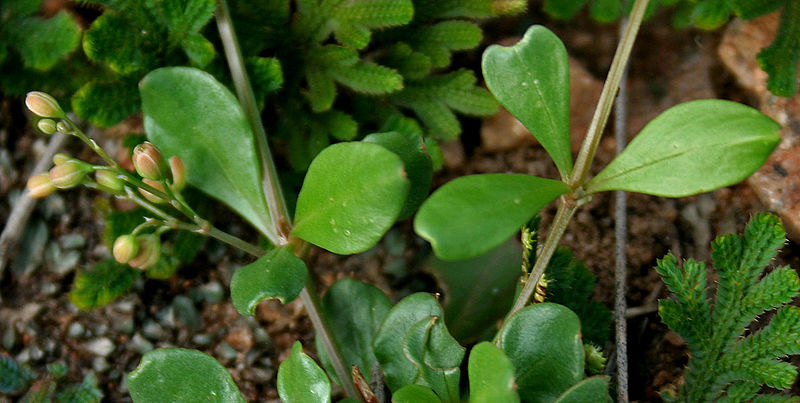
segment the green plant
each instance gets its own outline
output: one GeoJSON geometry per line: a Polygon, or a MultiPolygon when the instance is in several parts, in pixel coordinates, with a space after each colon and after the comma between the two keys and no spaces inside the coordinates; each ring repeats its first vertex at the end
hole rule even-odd
{"type": "MultiPolygon", "coordinates": [[[[771,45],[763,49],[756,58],[760,66],[769,76],[766,86],[773,94],[789,98],[798,91],[797,66],[800,59],[800,36],[800,0],[733,0],[727,1],[705,0],[653,0],[646,14],[651,15],[659,8],[674,8],[674,27],[684,28],[690,25],[707,30],[717,29],[734,16],[749,20],[780,10],[781,18],[777,34],[771,45]]],[[[624,13],[626,0],[592,0],[589,6],[589,14],[596,20],[602,22],[614,22],[624,13]]],[[[590,0],[546,0],[542,8],[551,16],[562,19],[572,19],[590,0]]]]}
{"type": "MultiPolygon", "coordinates": [[[[392,305],[385,295],[374,287],[345,279],[334,285],[320,302],[304,259],[312,244],[342,255],[363,252],[374,246],[399,217],[413,214],[429,188],[432,165],[419,132],[402,130],[402,118],[394,130],[370,134],[362,141],[344,142],[323,148],[310,163],[292,216],[282,192],[247,73],[238,59],[238,43],[230,31],[230,18],[222,1],[220,29],[240,101],[209,73],[190,67],[162,67],[146,74],[139,87],[148,143],[136,149],[133,159],[137,174],[124,170],[76,126],[50,99],[39,93],[28,94],[28,108],[44,119],[55,119],[55,128],[82,139],[108,163],[97,167],[77,160],[59,160],[48,179],[37,177],[30,189],[39,197],[57,188],[86,184],[134,201],[154,216],[114,241],[114,258],[144,269],[158,263],[159,236],[168,231],[189,230],[215,238],[258,258],[236,272],[231,284],[231,296],[239,313],[249,316],[260,301],[274,297],[286,302],[300,297],[317,332],[320,358],[333,380],[339,382],[349,399],[368,400],[371,394],[384,392],[368,388],[376,362],[395,401],[461,402],[461,365],[467,350],[449,332],[444,309],[432,294],[415,293],[392,305]],[[188,184],[229,205],[272,243],[268,248],[257,247],[218,229],[194,210],[181,194],[182,171],[188,184]],[[177,156],[185,169],[168,169],[163,155],[177,156]],[[87,180],[89,172],[111,171],[113,175],[87,180]]],[[[631,23],[619,48],[587,139],[573,167],[569,145],[567,52],[556,36],[541,26],[532,27],[520,43],[510,48],[492,47],[484,54],[484,71],[489,88],[506,108],[534,133],[556,163],[561,181],[514,174],[477,175],[460,178],[440,188],[420,206],[414,225],[442,259],[474,257],[501,244],[529,222],[537,211],[558,197],[562,198],[552,229],[535,256],[531,228],[524,232],[523,286],[491,343],[477,345],[469,351],[467,376],[473,401],[501,396],[507,401],[552,402],[607,401],[608,379],[602,376],[586,376],[597,371],[597,353],[583,344],[579,317],[568,308],[548,301],[527,305],[541,281],[571,216],[595,192],[618,189],[668,196],[688,195],[735,183],[757,169],[776,145],[778,125],[753,109],[732,102],[704,100],[676,106],[651,122],[620,156],[590,181],[586,178],[647,1],[636,1],[631,23]]],[[[166,349],[148,353],[127,380],[134,400],[194,401],[213,397],[225,401],[243,400],[225,369],[210,357],[192,350],[166,349]]],[[[330,401],[330,377],[295,343],[290,357],[279,368],[278,389],[284,402],[330,401]]],[[[352,45],[365,38],[357,24],[339,22],[338,26],[313,25],[352,45]]],[[[339,47],[328,56],[348,56],[339,47]]],[[[465,75],[456,75],[453,82],[466,83],[465,75]]]]}
{"type": "Polygon", "coordinates": [[[68,370],[66,365],[60,362],[49,364],[45,375],[38,377],[28,368],[20,365],[7,355],[0,354],[0,393],[12,396],[24,393],[19,402],[34,403],[55,401],[66,403],[99,403],[104,395],[98,388],[97,379],[92,372],[87,373],[79,384],[63,384],[68,370]]]}
{"type": "Polygon", "coordinates": [[[710,301],[707,280],[708,273],[704,263],[689,259],[680,267],[677,260],[671,253],[658,262],[657,270],[675,298],[659,301],[659,313],[665,323],[678,333],[687,341],[691,356],[685,377],[686,381],[676,397],[665,394],[669,401],[709,402],[714,401],[736,402],[753,400],[797,402],[797,397],[758,394],[763,385],[778,389],[789,389],[797,377],[797,370],[792,364],[778,359],[788,355],[800,354],[800,309],[787,304],[800,293],[800,280],[794,270],[786,266],[770,270],[762,277],[767,266],[785,241],[785,233],[779,219],[769,214],[758,214],[751,219],[742,236],[732,234],[720,236],[714,241],[712,258],[719,277],[716,298],[710,301]],[[770,322],[749,334],[745,334],[747,327],[759,316],[772,309],[776,311],[770,322]]]}

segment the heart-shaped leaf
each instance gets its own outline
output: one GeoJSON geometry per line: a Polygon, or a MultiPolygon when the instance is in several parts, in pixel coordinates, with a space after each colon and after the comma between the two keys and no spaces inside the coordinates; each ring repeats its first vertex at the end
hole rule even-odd
{"type": "Polygon", "coordinates": [[[569,83],[569,66],[566,50],[559,38],[545,27],[536,25],[529,28],[521,41],[514,46],[508,47],[493,45],[486,49],[483,56],[482,68],[487,87],[503,106],[527,128],[543,146],[555,163],[562,178],[566,180],[570,175],[572,168],[569,121],[570,90],[569,83]]]}
{"type": "Polygon", "coordinates": [[[604,376],[595,376],[583,380],[570,388],[561,395],[554,403],[585,403],[592,402],[603,403],[612,402],[608,394],[608,379],[604,376]]]}
{"type": "Polygon", "coordinates": [[[477,345],[471,350],[468,363],[468,368],[470,392],[470,403],[518,403],[520,399],[516,389],[514,368],[512,363],[501,349],[488,342],[484,342],[477,345]]]}
{"type": "Polygon", "coordinates": [[[409,385],[402,388],[392,395],[392,403],[441,403],[441,399],[437,396],[433,390],[427,387],[418,385],[409,385]]]}
{"type": "Polygon", "coordinates": [[[167,348],[154,350],[145,354],[137,368],[127,376],[127,385],[133,401],[145,403],[150,402],[245,402],[227,370],[212,357],[197,350],[174,348],[167,348]]]}
{"type": "Polygon", "coordinates": [[[273,242],[278,238],[264,198],[259,167],[252,130],[238,102],[232,93],[212,76],[201,70],[185,67],[170,67],[157,69],[149,73],[140,84],[145,129],[150,140],[159,147],[165,157],[178,155],[186,165],[187,181],[204,192],[227,204],[246,219],[273,242]]]}
{"type": "Polygon", "coordinates": [[[437,256],[446,260],[465,259],[479,255],[499,245],[512,236],[542,208],[558,196],[566,193],[571,189],[563,182],[526,175],[516,174],[484,174],[460,177],[442,186],[426,200],[415,217],[414,226],[416,232],[431,243],[437,256]]]}
{"type": "Polygon", "coordinates": [[[460,403],[459,385],[460,373],[460,365],[463,359],[465,349],[450,335],[443,321],[439,317],[433,316],[421,320],[412,326],[406,335],[403,344],[404,357],[410,361],[417,369],[414,383],[431,387],[443,402],[450,403],[460,403]]]}
{"type": "MultiPolygon", "coordinates": [[[[390,301],[384,293],[375,287],[349,278],[343,278],[330,287],[322,300],[321,308],[342,356],[348,366],[357,365],[367,382],[371,381],[370,377],[373,363],[377,362],[373,348],[373,341],[378,332],[380,327],[392,306],[390,301]]],[[[338,383],[335,373],[319,337],[315,339],[320,360],[338,383]]]]}
{"type": "Polygon", "coordinates": [[[612,162],[587,184],[586,189],[589,193],[611,190],[622,190],[668,197],[681,197],[709,191],[739,182],[761,167],[780,140],[778,133],[780,126],[772,120],[754,109],[734,102],[718,100],[697,100],[678,105],[669,109],[650,122],[612,162]]]}
{"type": "Polygon", "coordinates": [[[499,335],[500,346],[514,365],[519,394],[523,401],[535,403],[552,402],[584,377],[584,349],[580,335],[580,324],[577,315],[564,306],[551,303],[540,303],[525,308],[517,312],[508,322],[499,335]]]}
{"type": "Polygon", "coordinates": [[[246,316],[254,315],[257,304],[265,299],[276,298],[285,303],[292,301],[298,296],[304,286],[308,276],[308,271],[304,262],[294,254],[292,245],[285,245],[274,249],[254,262],[237,270],[232,278],[230,286],[233,303],[239,313],[246,316]]]}
{"type": "Polygon", "coordinates": [[[307,355],[303,353],[301,343],[297,340],[293,346],[289,357],[281,363],[278,370],[277,381],[278,394],[285,403],[327,403],[331,401],[330,395],[331,391],[330,381],[324,371],[307,355]]]}
{"type": "Polygon", "coordinates": [[[418,368],[404,356],[404,339],[413,326],[421,321],[434,316],[443,318],[443,310],[434,297],[427,293],[415,293],[404,298],[392,308],[383,323],[374,341],[374,351],[384,373],[387,386],[394,392],[405,386],[413,384],[418,373],[418,368]]]}
{"type": "Polygon", "coordinates": [[[337,254],[351,254],[363,252],[375,245],[395,221],[404,205],[409,191],[409,185],[402,160],[394,153],[377,144],[358,142],[334,144],[321,152],[310,165],[298,197],[293,234],[300,238],[337,254]]]}
{"type": "Polygon", "coordinates": [[[431,159],[426,151],[426,147],[420,134],[416,133],[387,132],[370,134],[361,141],[380,144],[399,156],[403,162],[410,182],[409,193],[405,204],[400,214],[399,219],[409,218],[422,204],[430,189],[432,179],[433,167],[431,159]]]}

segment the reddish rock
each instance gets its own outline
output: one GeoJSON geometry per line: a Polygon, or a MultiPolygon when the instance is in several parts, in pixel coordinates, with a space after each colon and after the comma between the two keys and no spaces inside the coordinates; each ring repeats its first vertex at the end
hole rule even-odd
{"type": "Polygon", "coordinates": [[[770,93],[766,87],[767,74],[759,68],[756,57],[762,48],[768,46],[774,38],[779,22],[778,14],[772,14],[750,21],[737,20],[730,24],[718,48],[718,53],[724,64],[733,74],[740,85],[752,93],[758,102],[758,108],[765,114],[784,126],[780,133],[782,141],[762,168],[748,179],[748,183],[767,207],[781,217],[790,238],[796,242],[800,242],[800,94],[790,98],[778,97],[770,93]]]}

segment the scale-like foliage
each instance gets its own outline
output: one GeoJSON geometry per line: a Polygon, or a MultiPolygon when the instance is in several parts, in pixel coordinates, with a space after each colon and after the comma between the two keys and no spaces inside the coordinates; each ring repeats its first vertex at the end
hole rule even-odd
{"type": "Polygon", "coordinates": [[[785,241],[785,232],[778,218],[769,214],[758,214],[748,223],[743,236],[723,235],[714,240],[712,257],[719,276],[719,284],[713,306],[710,302],[705,263],[690,260],[679,266],[676,257],[669,255],[659,261],[656,269],[673,295],[673,299],[660,301],[659,312],[664,322],[687,341],[691,354],[685,385],[680,390],[678,400],[695,402],[706,401],[772,401],[778,397],[756,397],[762,384],[779,389],[790,388],[797,376],[797,368],[779,359],[792,354],[800,354],[800,308],[786,305],[800,293],[800,280],[797,273],[789,267],[776,268],[762,277],[765,268],[785,241]],[[769,324],[747,337],[742,337],[745,330],[759,315],[774,309],[778,309],[769,324]]]}
{"type": "Polygon", "coordinates": [[[126,292],[133,282],[138,272],[126,265],[122,265],[116,262],[112,259],[96,264],[89,270],[80,272],[76,277],[73,284],[73,288],[70,294],[70,299],[78,308],[85,309],[91,309],[105,305],[109,303],[126,292]]]}
{"type": "MultiPolygon", "coordinates": [[[[757,58],[760,66],[769,76],[767,83],[768,89],[774,94],[785,97],[790,97],[798,91],[797,73],[800,56],[800,0],[651,0],[647,15],[652,15],[657,7],[675,7],[674,26],[681,27],[692,25],[702,29],[711,30],[719,28],[734,15],[746,19],[752,19],[782,9],[781,20],[777,35],[771,45],[763,49],[757,58]]],[[[622,15],[624,2],[617,0],[565,0],[545,0],[543,7],[546,12],[556,18],[567,19],[572,18],[585,6],[589,3],[589,14],[596,20],[602,22],[613,22],[622,15]]]]}
{"type": "Polygon", "coordinates": [[[27,387],[33,376],[31,372],[27,367],[21,366],[14,360],[10,357],[4,354],[0,354],[0,393],[8,394],[17,392],[27,387]]]}
{"type": "Polygon", "coordinates": [[[479,116],[492,115],[497,109],[497,104],[493,97],[486,91],[474,86],[476,79],[472,71],[460,70],[455,72],[443,75],[431,76],[421,80],[407,83],[403,91],[392,95],[391,100],[398,105],[411,109],[424,124],[429,127],[433,134],[439,138],[450,139],[457,137],[462,130],[454,112],[459,112],[466,115],[479,116]]]}

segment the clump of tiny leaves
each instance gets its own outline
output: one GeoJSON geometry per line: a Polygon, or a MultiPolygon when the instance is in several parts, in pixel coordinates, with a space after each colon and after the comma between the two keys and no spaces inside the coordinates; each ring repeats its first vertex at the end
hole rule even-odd
{"type": "Polygon", "coordinates": [[[785,241],[785,232],[779,219],[773,215],[761,213],[753,217],[747,226],[743,236],[732,234],[720,236],[713,243],[713,263],[719,278],[715,298],[711,299],[707,282],[708,272],[705,263],[689,259],[680,266],[676,257],[670,254],[659,261],[656,269],[673,295],[670,299],[660,301],[659,313],[665,323],[687,341],[691,356],[683,385],[676,397],[666,392],[663,397],[668,401],[714,402],[768,401],[777,402],[799,402],[800,398],[785,396],[759,394],[763,386],[779,389],[790,389],[797,376],[797,367],[780,359],[800,352],[800,308],[788,305],[800,292],[800,280],[796,271],[787,266],[767,269],[769,264],[785,241]],[[754,320],[769,311],[774,313],[769,322],[750,334],[745,333],[754,320]]]}
{"type": "Polygon", "coordinates": [[[19,364],[12,358],[4,354],[0,354],[0,394],[8,396],[21,396],[19,401],[27,403],[49,402],[54,401],[66,403],[99,403],[104,395],[100,389],[99,391],[97,377],[91,372],[86,374],[82,382],[74,384],[65,384],[65,378],[67,374],[68,368],[64,363],[58,362],[47,365],[47,373],[38,377],[28,368],[19,364]]]}
{"type": "MultiPolygon", "coordinates": [[[[680,28],[692,26],[707,30],[718,29],[733,16],[747,20],[756,18],[777,11],[781,12],[780,24],[776,35],[771,45],[763,49],[756,58],[760,66],[769,76],[766,87],[774,94],[784,97],[790,97],[798,91],[797,70],[800,53],[800,0],[730,0],[726,1],[710,0],[652,0],[647,14],[652,15],[660,8],[674,9],[674,26],[680,28]]],[[[589,13],[595,20],[602,22],[614,22],[625,12],[625,0],[544,0],[543,9],[552,17],[563,19],[573,18],[584,6],[588,5],[589,13]]]]}
{"type": "Polygon", "coordinates": [[[450,70],[452,53],[476,48],[482,40],[482,31],[473,21],[524,10],[526,2],[518,0],[459,0],[436,2],[421,0],[370,0],[348,1],[322,0],[241,0],[218,6],[214,0],[142,2],[91,0],[84,3],[100,6],[104,13],[93,22],[83,38],[83,47],[89,59],[107,66],[114,74],[88,83],[74,96],[72,105],[77,115],[97,125],[108,126],[139,110],[141,101],[136,85],[148,72],[163,66],[188,65],[206,70],[223,82],[227,82],[216,30],[208,24],[216,11],[218,19],[223,12],[234,22],[241,45],[240,61],[249,74],[259,110],[271,117],[266,128],[272,138],[288,147],[288,159],[294,168],[304,171],[315,155],[332,142],[359,138],[375,129],[386,130],[401,129],[426,133],[437,139],[454,139],[462,132],[455,113],[477,116],[490,116],[498,106],[487,92],[476,85],[476,78],[470,70],[450,70]]]}
{"type": "MultiPolygon", "coordinates": [[[[473,175],[453,180],[426,199],[433,167],[419,131],[385,130],[369,134],[361,141],[348,141],[324,147],[311,161],[290,217],[257,116],[249,113],[257,102],[248,86],[242,63],[229,63],[242,107],[232,93],[211,74],[192,67],[159,68],[147,74],[139,85],[146,135],[159,154],[176,156],[185,163],[186,183],[231,206],[272,244],[268,249],[257,247],[216,229],[193,212],[174,190],[176,180],[158,163],[144,164],[161,173],[155,180],[148,177],[150,169],[138,169],[141,179],[128,172],[114,171],[124,183],[125,195],[138,201],[142,189],[168,202],[169,213],[145,196],[141,205],[157,216],[155,230],[189,229],[212,237],[253,255],[256,260],[236,271],[230,285],[233,304],[242,315],[253,315],[259,302],[274,297],[286,303],[300,296],[316,331],[321,366],[305,353],[298,341],[278,370],[278,392],[284,402],[329,402],[334,381],[339,383],[350,401],[373,401],[388,388],[393,402],[462,402],[462,396],[476,402],[605,402],[608,398],[608,378],[590,375],[603,366],[597,350],[583,345],[580,318],[567,307],[548,301],[542,276],[572,215],[592,194],[612,189],[675,197],[695,194],[738,182],[761,166],[778,141],[778,124],[749,107],[727,101],[699,100],[671,108],[646,126],[627,149],[591,180],[586,177],[647,2],[639,0],[635,6],[584,146],[574,165],[569,144],[569,75],[565,47],[554,34],[542,26],[531,27],[520,42],[512,47],[491,46],[484,55],[483,70],[490,92],[534,134],[554,160],[562,180],[514,174],[473,175]],[[451,335],[443,306],[431,293],[413,293],[393,305],[387,296],[373,286],[348,279],[338,281],[319,299],[305,261],[312,245],[343,255],[361,253],[375,246],[396,221],[413,215],[416,232],[430,241],[439,259],[452,260],[476,257],[501,245],[534,217],[541,208],[560,196],[559,210],[543,245],[533,257],[532,238],[527,235],[520,291],[496,297],[514,299],[500,326],[468,351],[451,335]],[[528,304],[537,289],[536,303],[528,304]],[[465,357],[467,373],[461,376],[465,357]]],[[[147,353],[126,381],[134,401],[244,401],[229,373],[213,358],[195,350],[160,349],[147,353]]],[[[328,25],[306,20],[337,40],[352,45],[370,31],[353,23],[328,25]]],[[[65,116],[37,113],[37,102],[28,105],[39,117],[53,116],[64,129],[93,145],[65,116]]],[[[416,8],[419,16],[456,2],[424,2],[432,8],[416,8]]],[[[135,247],[123,239],[126,247],[114,254],[119,261],[134,255],[135,247]]],[[[297,2],[298,10],[329,3],[297,2]]],[[[346,55],[337,44],[325,56],[346,55]]],[[[146,151],[141,161],[157,160],[153,151],[146,151]]],[[[236,52],[234,39],[225,50],[236,52]]]]}

